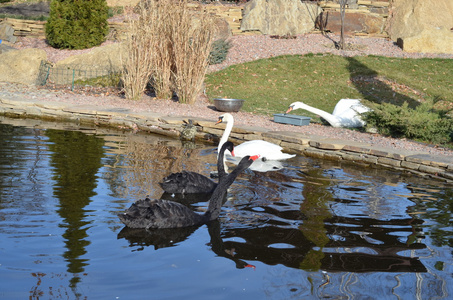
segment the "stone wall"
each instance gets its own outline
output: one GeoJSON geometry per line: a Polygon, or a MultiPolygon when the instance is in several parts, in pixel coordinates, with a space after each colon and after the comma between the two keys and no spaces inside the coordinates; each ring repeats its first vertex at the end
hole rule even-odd
{"type": "MultiPolygon", "coordinates": [[[[386,33],[382,30],[383,26],[387,19],[388,15],[389,0],[374,1],[372,0],[357,0],[357,6],[347,7],[347,13],[352,15],[347,18],[360,22],[368,22],[368,24],[351,33],[358,35],[376,34],[386,36],[386,33]],[[366,28],[374,28],[371,30],[366,28]],[[379,27],[379,30],[374,29],[379,27]]],[[[248,34],[260,34],[259,32],[253,31],[244,31],[240,30],[244,5],[216,5],[203,5],[204,9],[226,20],[229,25],[233,35],[248,34]]],[[[45,21],[20,20],[16,19],[7,18],[5,19],[0,19],[0,24],[5,23],[11,25],[15,30],[14,36],[20,36],[45,37],[45,21]]],[[[334,31],[338,31],[338,22],[334,22],[333,16],[339,13],[339,5],[333,1],[321,1],[319,4],[325,14],[330,14],[331,20],[330,30],[334,31]]],[[[126,28],[127,24],[123,22],[110,22],[109,24],[112,34],[109,36],[113,39],[121,39],[122,35],[126,28]]],[[[199,6],[194,3],[193,7],[199,6]]]]}
{"type": "Polygon", "coordinates": [[[41,37],[45,37],[45,27],[46,21],[25,20],[8,18],[3,18],[5,19],[0,19],[0,24],[7,24],[11,26],[14,30],[14,36],[20,36],[41,37]]]}
{"type": "MultiPolygon", "coordinates": [[[[350,0],[345,12],[345,33],[351,35],[365,36],[367,35],[387,37],[386,26],[389,14],[390,0],[383,0],[379,1],[369,0],[350,0]]],[[[339,33],[341,29],[340,10],[340,5],[335,1],[322,1],[318,3],[323,10],[322,16],[317,21],[317,28],[327,30],[332,32],[339,33]]]]}
{"type": "MultiPolygon", "coordinates": [[[[14,30],[14,36],[18,37],[23,36],[41,38],[45,38],[45,27],[46,21],[25,20],[19,19],[7,18],[3,18],[5,19],[0,19],[0,25],[5,24],[10,25],[14,30]]],[[[109,27],[111,32],[123,32],[126,28],[126,24],[121,22],[109,22],[109,27]]]]}

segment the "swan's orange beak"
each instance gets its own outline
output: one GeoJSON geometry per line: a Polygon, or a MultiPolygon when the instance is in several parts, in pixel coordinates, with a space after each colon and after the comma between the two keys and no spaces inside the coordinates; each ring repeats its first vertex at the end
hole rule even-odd
{"type": "Polygon", "coordinates": [[[287,113],[291,112],[293,109],[293,108],[291,105],[286,112],[287,113]]]}
{"type": "Polygon", "coordinates": [[[234,150],[233,150],[230,152],[233,157],[235,157],[234,150]]]}
{"type": "Polygon", "coordinates": [[[222,115],[221,117],[219,117],[218,121],[214,124],[217,125],[217,124],[222,123],[223,119],[222,115]]]}
{"type": "Polygon", "coordinates": [[[255,156],[251,156],[250,159],[254,160],[253,161],[257,160],[260,156],[261,155],[253,155],[255,156]]]}

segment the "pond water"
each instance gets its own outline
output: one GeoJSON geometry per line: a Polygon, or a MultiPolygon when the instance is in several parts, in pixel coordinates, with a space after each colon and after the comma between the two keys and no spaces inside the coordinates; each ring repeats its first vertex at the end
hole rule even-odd
{"type": "MultiPolygon", "coordinates": [[[[259,173],[248,170],[239,176],[230,189],[219,220],[199,227],[167,230],[128,230],[118,221],[117,214],[123,212],[134,201],[147,196],[157,198],[173,198],[163,193],[157,182],[170,173],[186,169],[209,175],[215,168],[215,146],[180,142],[160,136],[136,134],[30,120],[17,120],[0,117],[0,299],[181,299],[451,299],[453,295],[453,230],[452,225],[453,187],[441,182],[382,168],[371,168],[298,156],[285,162],[285,168],[276,172],[259,173]]],[[[174,198],[199,211],[206,209],[204,199],[174,198]]]]}

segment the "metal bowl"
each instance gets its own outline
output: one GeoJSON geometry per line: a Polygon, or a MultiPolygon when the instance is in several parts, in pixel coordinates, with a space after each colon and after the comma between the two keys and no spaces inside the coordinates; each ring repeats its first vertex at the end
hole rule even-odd
{"type": "Polygon", "coordinates": [[[238,112],[241,108],[245,100],[243,99],[233,99],[221,98],[217,98],[213,100],[215,106],[217,110],[224,112],[238,112]]]}

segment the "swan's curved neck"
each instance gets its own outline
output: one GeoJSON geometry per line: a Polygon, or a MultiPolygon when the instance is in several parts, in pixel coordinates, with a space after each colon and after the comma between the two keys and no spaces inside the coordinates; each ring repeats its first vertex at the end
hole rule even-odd
{"type": "Polygon", "coordinates": [[[298,108],[304,109],[308,111],[318,115],[324,119],[334,127],[338,127],[341,125],[340,122],[339,118],[327,112],[308,105],[303,103],[298,103],[298,108]]]}
{"type": "Polygon", "coordinates": [[[227,169],[225,161],[224,156],[226,149],[227,148],[222,146],[219,150],[217,162],[217,167],[219,179],[227,175],[226,169],[227,169]]]}
{"type": "Polygon", "coordinates": [[[225,196],[227,192],[228,186],[221,186],[221,184],[220,183],[214,191],[209,201],[208,208],[203,217],[207,220],[205,221],[210,221],[218,218],[220,214],[222,205],[222,200],[225,196]]]}
{"type": "MultiPolygon", "coordinates": [[[[227,142],[230,134],[234,125],[234,120],[232,119],[228,119],[226,123],[226,127],[224,132],[219,142],[218,149],[219,152],[225,142],[227,142]]],[[[219,153],[218,156],[219,158],[219,153]]]]}
{"type": "Polygon", "coordinates": [[[213,220],[219,217],[224,198],[226,194],[228,189],[235,180],[240,173],[250,166],[253,161],[248,158],[250,157],[244,157],[238,165],[229,175],[225,176],[219,178],[219,183],[213,193],[209,201],[208,209],[204,215],[208,222],[209,221],[213,220]]]}

